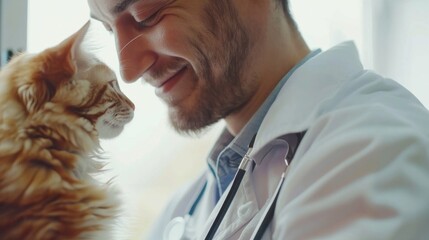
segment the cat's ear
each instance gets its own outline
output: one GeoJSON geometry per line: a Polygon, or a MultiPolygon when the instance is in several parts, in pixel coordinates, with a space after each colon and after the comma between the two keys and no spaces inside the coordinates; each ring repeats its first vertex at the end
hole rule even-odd
{"type": "Polygon", "coordinates": [[[45,74],[49,76],[50,75],[51,80],[56,81],[60,81],[65,79],[60,76],[56,76],[60,68],[64,74],[66,78],[72,76],[77,70],[79,66],[78,61],[82,61],[85,57],[82,50],[82,43],[90,25],[90,21],[88,21],[82,28],[56,46],[47,50],[54,54],[47,54],[48,58],[50,55],[51,57],[50,61],[47,61],[44,70],[45,74]]]}
{"type": "Polygon", "coordinates": [[[76,56],[76,52],[79,48],[89,27],[89,21],[82,28],[56,46],[47,49],[39,54],[34,61],[41,63],[39,71],[32,78],[31,82],[28,82],[19,88],[18,92],[26,105],[28,111],[32,112],[36,110],[46,102],[50,100],[54,95],[59,85],[70,80],[77,70],[76,56]]]}
{"type": "Polygon", "coordinates": [[[76,40],[73,45],[71,51],[71,59],[73,62],[75,67],[80,71],[84,71],[93,66],[99,63],[99,62],[93,53],[89,50],[94,48],[90,46],[92,39],[84,39],[85,36],[90,35],[89,31],[90,21],[88,21],[86,25],[78,32],[80,35],[76,40]]]}

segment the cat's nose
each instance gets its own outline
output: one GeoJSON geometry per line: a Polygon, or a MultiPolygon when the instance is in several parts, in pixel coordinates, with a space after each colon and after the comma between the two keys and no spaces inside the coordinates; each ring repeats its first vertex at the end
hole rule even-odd
{"type": "Polygon", "coordinates": [[[129,106],[130,106],[133,111],[135,111],[135,104],[130,100],[127,101],[127,102],[129,106]]]}

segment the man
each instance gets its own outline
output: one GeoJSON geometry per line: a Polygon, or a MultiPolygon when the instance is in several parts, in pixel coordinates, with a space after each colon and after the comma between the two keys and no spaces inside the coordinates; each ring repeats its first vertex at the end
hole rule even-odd
{"type": "Polygon", "coordinates": [[[287,1],[276,0],[88,0],[92,16],[103,23],[115,35],[122,76],[125,81],[133,82],[140,78],[154,86],[156,93],[168,106],[171,123],[180,132],[195,132],[222,119],[226,121],[226,127],[210,154],[207,171],[191,185],[179,191],[153,229],[150,239],[375,239],[428,239],[429,230],[426,226],[429,218],[429,114],[413,95],[397,84],[362,68],[355,47],[352,43],[345,43],[324,52],[309,50],[289,13],[287,1]],[[241,160],[249,149],[250,163],[242,165],[234,180],[241,160]],[[230,199],[228,193],[235,196],[230,199]]]}

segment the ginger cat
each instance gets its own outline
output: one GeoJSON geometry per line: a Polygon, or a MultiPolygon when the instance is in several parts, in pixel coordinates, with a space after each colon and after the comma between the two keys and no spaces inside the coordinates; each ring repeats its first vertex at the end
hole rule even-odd
{"type": "Polygon", "coordinates": [[[96,159],[100,152],[99,138],[116,137],[133,117],[134,105],[120,90],[114,72],[103,63],[85,56],[85,51],[81,47],[81,43],[89,27],[88,22],[84,27],[61,43],[38,54],[22,54],[15,57],[0,72],[0,239],[9,240],[26,240],[111,239],[109,231],[118,212],[118,200],[115,192],[108,183],[99,183],[90,175],[99,171],[103,165],[96,159]]]}

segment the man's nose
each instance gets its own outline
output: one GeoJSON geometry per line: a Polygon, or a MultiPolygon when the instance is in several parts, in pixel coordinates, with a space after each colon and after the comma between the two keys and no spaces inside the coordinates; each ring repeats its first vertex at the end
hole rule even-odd
{"type": "Polygon", "coordinates": [[[130,83],[135,81],[145,73],[155,62],[157,58],[156,53],[152,49],[150,43],[145,35],[136,31],[127,31],[124,29],[118,29],[116,32],[116,36],[117,52],[119,60],[121,74],[124,81],[130,83]]]}

